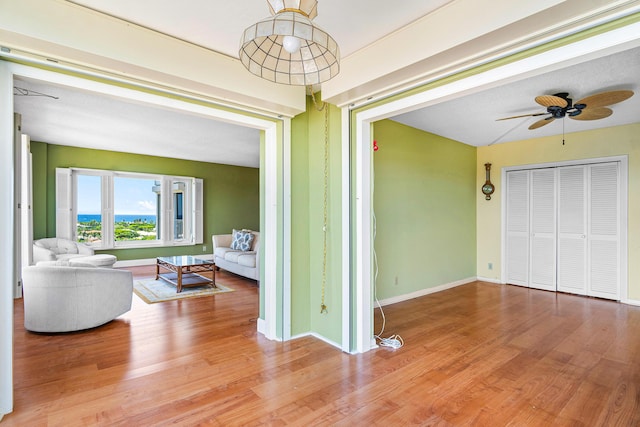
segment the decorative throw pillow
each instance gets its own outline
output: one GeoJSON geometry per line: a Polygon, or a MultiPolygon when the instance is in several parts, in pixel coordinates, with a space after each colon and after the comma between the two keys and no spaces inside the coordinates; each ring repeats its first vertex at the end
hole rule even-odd
{"type": "Polygon", "coordinates": [[[232,234],[233,238],[231,245],[231,249],[235,250],[246,251],[250,251],[251,247],[254,237],[254,235],[250,232],[242,230],[240,231],[234,229],[232,234]]]}

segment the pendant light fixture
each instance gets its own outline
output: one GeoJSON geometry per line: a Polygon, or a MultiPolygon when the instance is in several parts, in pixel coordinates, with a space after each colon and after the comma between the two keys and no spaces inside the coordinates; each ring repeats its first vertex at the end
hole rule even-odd
{"type": "Polygon", "coordinates": [[[239,57],[244,66],[253,74],[276,83],[307,86],[327,81],[339,73],[339,47],[331,36],[312,22],[317,15],[317,0],[267,0],[272,16],[264,19],[251,26],[244,31],[240,45],[239,57]]]}

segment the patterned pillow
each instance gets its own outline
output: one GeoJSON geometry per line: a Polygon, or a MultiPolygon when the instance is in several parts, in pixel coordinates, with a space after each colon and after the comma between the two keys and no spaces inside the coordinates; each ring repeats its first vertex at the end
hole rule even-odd
{"type": "Polygon", "coordinates": [[[231,249],[235,250],[246,251],[250,251],[254,236],[251,232],[243,230],[236,230],[234,229],[232,234],[233,238],[231,245],[231,249]]]}

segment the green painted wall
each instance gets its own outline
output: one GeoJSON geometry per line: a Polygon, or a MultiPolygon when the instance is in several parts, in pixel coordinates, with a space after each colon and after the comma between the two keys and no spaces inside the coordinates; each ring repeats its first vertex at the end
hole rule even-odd
{"type": "Polygon", "coordinates": [[[47,230],[47,206],[46,202],[47,198],[47,150],[48,144],[31,141],[30,146],[30,150],[32,154],[32,190],[33,204],[32,208],[33,224],[33,235],[34,239],[48,237],[47,230]]]}
{"type": "Polygon", "coordinates": [[[191,176],[203,179],[204,201],[203,213],[204,221],[204,245],[140,249],[120,249],[100,252],[116,255],[119,260],[145,259],[180,254],[210,254],[212,250],[211,235],[230,233],[232,228],[242,228],[259,229],[260,222],[259,193],[259,169],[150,156],[38,143],[32,143],[34,182],[34,198],[33,202],[34,222],[34,239],[55,236],[55,169],[59,167],[73,167],[184,176],[191,176]],[[41,227],[44,222],[46,228],[41,227]]]}
{"type": "MultiPolygon", "coordinates": [[[[324,301],[327,308],[327,313],[320,313],[323,292],[324,246],[325,154],[325,111],[318,111],[308,96],[306,113],[296,116],[292,121],[292,176],[292,265],[291,269],[292,285],[292,335],[314,332],[340,345],[342,338],[342,303],[341,252],[342,237],[341,220],[342,215],[341,200],[342,181],[341,176],[341,112],[336,106],[327,105],[329,116],[327,131],[329,150],[328,157],[327,204],[326,279],[324,287],[324,301]]],[[[320,95],[316,94],[319,103],[320,95]]]]}
{"type": "Polygon", "coordinates": [[[378,261],[377,296],[380,300],[412,293],[433,287],[476,276],[476,148],[388,120],[374,123],[374,133],[379,149],[374,155],[374,208],[376,220],[376,236],[374,245],[378,261]]]}
{"type": "Polygon", "coordinates": [[[309,312],[310,306],[310,289],[308,285],[310,280],[310,241],[309,218],[309,177],[308,173],[309,151],[308,137],[309,133],[309,113],[303,113],[293,118],[291,122],[292,135],[291,154],[292,175],[291,184],[292,207],[291,216],[291,251],[292,255],[291,272],[291,299],[292,337],[307,332],[311,329],[309,312]]]}

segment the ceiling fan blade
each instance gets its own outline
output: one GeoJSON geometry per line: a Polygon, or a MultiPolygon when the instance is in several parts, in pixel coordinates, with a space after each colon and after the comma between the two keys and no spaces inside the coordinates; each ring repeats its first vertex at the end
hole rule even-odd
{"type": "Polygon", "coordinates": [[[553,117],[549,117],[538,121],[529,126],[528,130],[533,130],[541,127],[545,125],[554,121],[555,120],[553,117]]]}
{"type": "Polygon", "coordinates": [[[543,95],[535,97],[535,101],[539,104],[545,107],[557,106],[558,107],[564,108],[568,106],[568,103],[566,99],[553,95],[543,95]]]}
{"type": "Polygon", "coordinates": [[[605,92],[589,96],[582,99],[574,104],[585,104],[587,108],[591,109],[592,108],[602,107],[610,105],[621,102],[629,98],[634,95],[634,92],[630,90],[620,90],[614,91],[605,92]]]}
{"type": "Polygon", "coordinates": [[[574,116],[569,117],[575,120],[596,120],[605,118],[609,116],[613,113],[613,110],[605,107],[600,107],[598,108],[586,108],[582,110],[581,114],[574,116]]]}
{"type": "Polygon", "coordinates": [[[545,115],[549,113],[545,112],[538,112],[540,113],[536,113],[520,115],[508,117],[497,119],[495,120],[498,121],[507,120],[511,119],[536,116],[545,115]]]}

